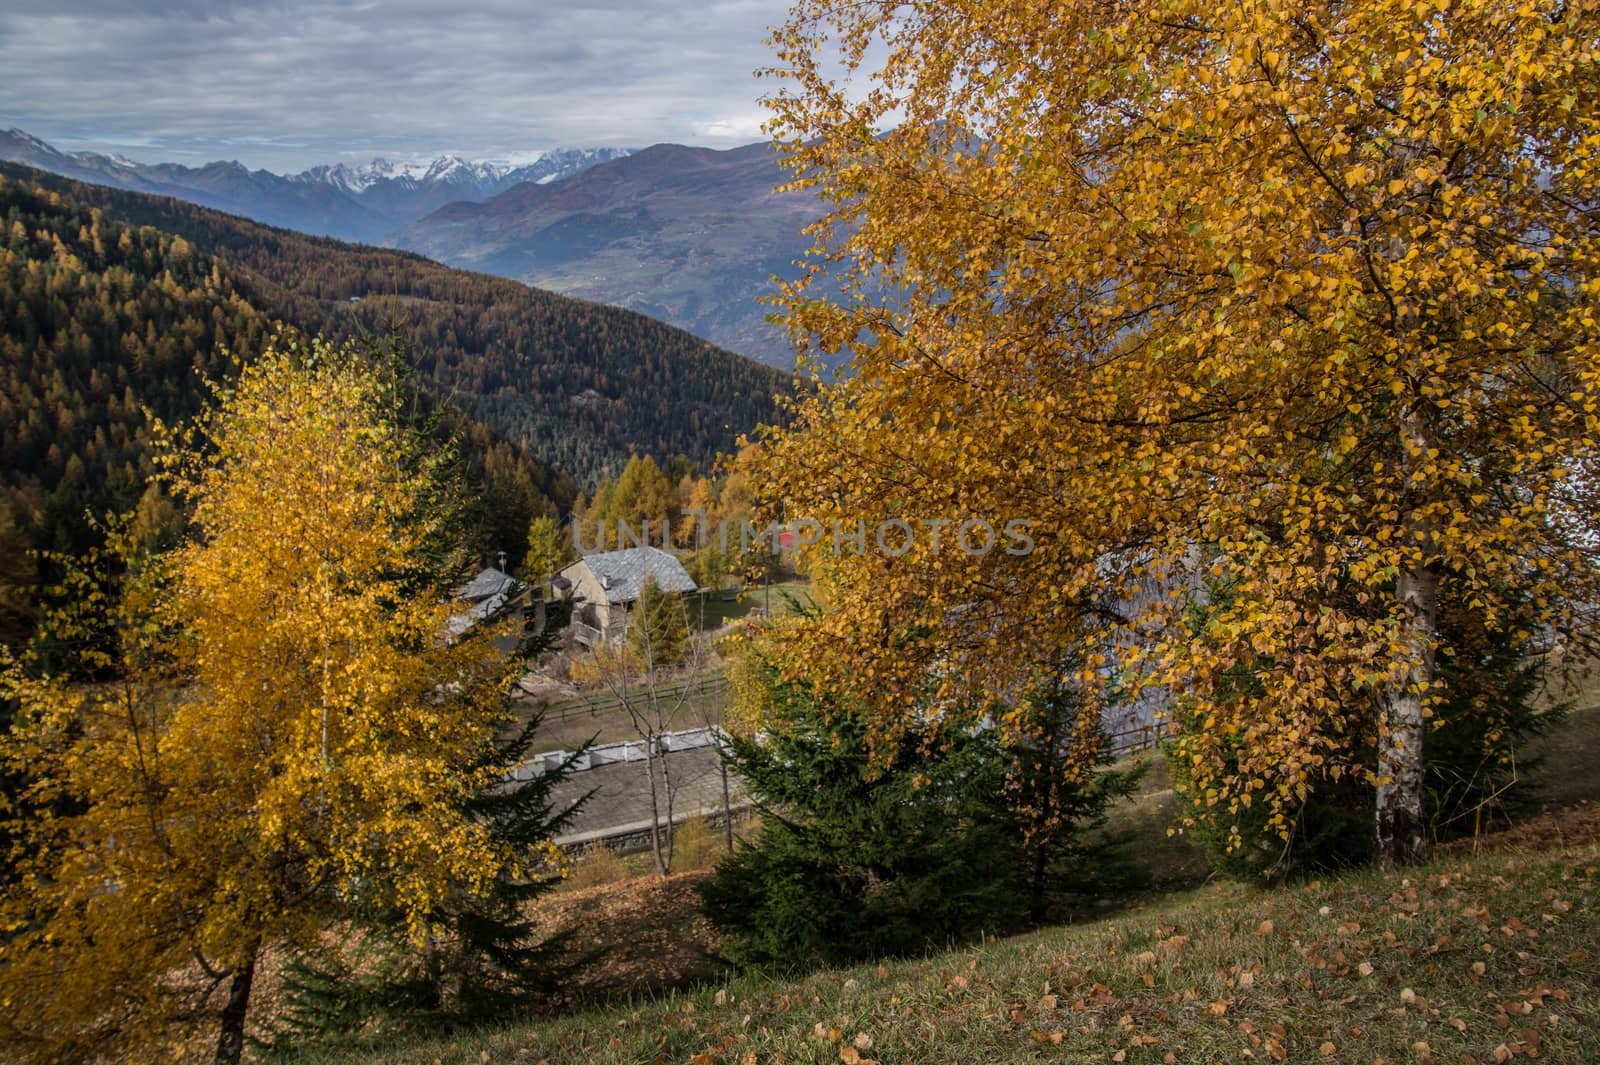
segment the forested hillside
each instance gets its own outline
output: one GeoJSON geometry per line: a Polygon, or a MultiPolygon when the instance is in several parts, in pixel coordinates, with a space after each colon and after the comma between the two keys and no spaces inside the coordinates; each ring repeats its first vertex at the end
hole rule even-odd
{"type": "MultiPolygon", "coordinates": [[[[228,351],[258,352],[279,321],[338,341],[396,330],[427,392],[451,399],[467,413],[447,415],[482,491],[477,524],[481,548],[520,554],[527,523],[535,512],[569,507],[577,489],[568,469],[586,478],[635,448],[708,458],[768,412],[778,375],[636,314],[569,301],[513,283],[453,271],[412,256],[301,237],[181,203],[82,185],[18,167],[0,165],[0,551],[7,559],[0,585],[30,583],[30,567],[15,564],[28,546],[77,552],[93,541],[89,515],[141,506],[149,523],[161,521],[165,503],[152,492],[146,500],[151,417],[181,424],[200,408],[203,378],[225,375],[228,351]]],[[[0,629],[25,627],[23,596],[0,586],[0,629]]]]}
{"type": "Polygon", "coordinates": [[[182,237],[200,255],[213,257],[239,294],[265,315],[336,340],[397,329],[427,389],[450,398],[509,439],[527,441],[537,456],[583,480],[632,452],[681,453],[703,462],[730,448],[738,433],[772,417],[774,395],[787,384],[785,376],[640,314],[561,297],[511,281],[458,271],[408,253],[345,244],[269,227],[170,199],[81,184],[30,169],[0,164],[0,174],[59,194],[85,209],[100,209],[109,219],[182,237]]]}

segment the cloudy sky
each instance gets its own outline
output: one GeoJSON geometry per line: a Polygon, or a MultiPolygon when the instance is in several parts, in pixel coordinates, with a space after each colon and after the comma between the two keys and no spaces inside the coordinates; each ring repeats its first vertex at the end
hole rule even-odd
{"type": "Polygon", "coordinates": [[[759,139],[763,113],[757,98],[770,88],[752,74],[772,60],[763,38],[787,9],[782,0],[225,0],[4,0],[0,14],[0,128],[18,127],[66,150],[119,151],[141,161],[199,162],[223,158],[284,172],[323,162],[453,154],[502,159],[548,147],[639,146],[666,141],[725,148],[759,139]]]}

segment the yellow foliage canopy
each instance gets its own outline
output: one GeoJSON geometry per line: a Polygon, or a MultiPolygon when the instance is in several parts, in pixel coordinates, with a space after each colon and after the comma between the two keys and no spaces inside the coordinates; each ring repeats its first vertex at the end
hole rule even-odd
{"type": "Polygon", "coordinates": [[[194,508],[190,533],[172,553],[142,562],[128,554],[102,561],[134,568],[114,604],[92,580],[78,580],[76,609],[55,627],[58,638],[109,632],[112,649],[83,663],[117,680],[89,685],[10,669],[7,685],[23,709],[4,753],[32,783],[22,799],[20,883],[3,904],[7,942],[0,949],[0,1039],[22,1056],[50,1061],[89,1053],[152,1061],[216,1009],[214,991],[228,978],[245,983],[263,946],[308,940],[334,905],[355,900],[399,907],[417,931],[447,887],[478,886],[504,864],[485,828],[462,814],[464,796],[487,783],[477,766],[501,718],[504,665],[485,639],[442,640],[451,609],[437,470],[398,414],[396,386],[386,371],[319,343],[306,349],[280,344],[246,367],[193,432],[171,439],[168,482],[194,508]]]}
{"type": "Polygon", "coordinates": [[[954,709],[986,702],[954,697],[959,689],[1021,706],[1018,689],[1074,660],[1194,699],[1210,726],[1183,749],[1221,808],[1255,792],[1284,811],[1317,775],[1349,769],[1352,750],[1377,743],[1401,790],[1420,788],[1421,723],[1434,691],[1434,595],[1452,580],[1486,627],[1571,629],[1577,608],[1600,592],[1593,560],[1600,277],[1600,17],[1595,4],[1532,0],[1063,4],[1043,0],[907,5],[802,0],[775,37],[784,85],[768,102],[795,186],[819,190],[831,203],[809,271],[779,298],[797,344],[849,356],[849,374],[800,402],[793,427],[765,444],[768,511],[854,527],[902,519],[921,529],[909,553],[834,551],[823,579],[837,610],[792,635],[788,662],[894,721],[934,683],[954,709]],[[1031,520],[1032,553],[934,551],[926,522],[1031,520]],[[1229,591],[1200,638],[1182,616],[1202,584],[1229,591]],[[1254,673],[1259,695],[1233,699],[1229,675],[1254,673]],[[1221,774],[1223,745],[1243,742],[1237,774],[1221,774]]]}

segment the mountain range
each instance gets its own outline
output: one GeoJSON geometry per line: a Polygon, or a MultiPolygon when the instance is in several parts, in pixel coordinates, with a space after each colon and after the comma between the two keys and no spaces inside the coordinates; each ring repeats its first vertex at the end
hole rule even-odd
{"type": "Polygon", "coordinates": [[[772,276],[791,277],[809,242],[801,230],[823,213],[815,195],[773,191],[785,179],[772,146],[759,143],[725,151],[666,144],[654,146],[545,184],[519,184],[485,201],[453,203],[400,230],[390,242],[455,266],[507,276],[572,296],[627,307],[685,328],[721,346],[785,369],[792,365],[794,354],[783,331],[768,323],[760,297],[773,292],[772,276]]]}
{"type": "Polygon", "coordinates": [[[724,151],[664,144],[634,152],[621,149],[562,149],[516,165],[446,157],[418,164],[377,159],[367,165],[322,165],[288,176],[221,162],[199,167],[139,164],[117,156],[63,152],[17,129],[0,135],[0,157],[87,182],[165,195],[298,231],[416,251],[456,267],[501,275],[567,295],[635,310],[675,325],[727,349],[787,370],[795,357],[783,331],[768,323],[760,298],[773,292],[772,276],[790,277],[809,242],[801,230],[824,212],[812,195],[774,191],[785,178],[773,149],[764,142],[724,151]]]}
{"type": "Polygon", "coordinates": [[[87,152],[64,152],[20,129],[0,132],[0,161],[16,162],[82,181],[169,196],[310,234],[373,243],[444,205],[458,201],[487,199],[519,184],[551,182],[628,153],[628,149],[601,148],[559,149],[539,153],[521,162],[470,161],[453,155],[419,163],[376,159],[364,165],[331,164],[282,175],[232,162],[214,162],[195,168],[172,163],[142,164],[122,156],[87,152]]]}

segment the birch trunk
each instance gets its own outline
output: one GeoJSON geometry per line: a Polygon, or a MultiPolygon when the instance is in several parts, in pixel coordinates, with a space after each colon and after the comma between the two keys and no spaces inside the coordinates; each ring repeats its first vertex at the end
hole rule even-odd
{"type": "Polygon", "coordinates": [[[1404,650],[1412,664],[1403,678],[1386,692],[1379,732],[1379,783],[1376,796],[1376,856],[1385,865],[1409,864],[1422,860],[1425,850],[1423,801],[1424,791],[1424,692],[1434,679],[1439,577],[1436,572],[1426,569],[1400,574],[1396,590],[1405,615],[1403,622],[1404,650]]]}

